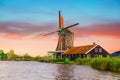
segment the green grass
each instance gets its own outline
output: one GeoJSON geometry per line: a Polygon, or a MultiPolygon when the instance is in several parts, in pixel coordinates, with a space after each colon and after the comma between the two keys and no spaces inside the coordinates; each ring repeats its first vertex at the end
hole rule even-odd
{"type": "Polygon", "coordinates": [[[78,58],[75,60],[75,64],[82,65],[90,65],[90,63],[92,59],[90,58],[78,58]]]}
{"type": "Polygon", "coordinates": [[[120,57],[115,57],[111,58],[111,57],[104,58],[100,57],[102,58],[98,57],[99,58],[81,58],[83,59],[79,58],[75,60],[75,64],[84,65],[89,65],[93,68],[102,70],[106,70],[111,71],[120,72],[120,57]]]}

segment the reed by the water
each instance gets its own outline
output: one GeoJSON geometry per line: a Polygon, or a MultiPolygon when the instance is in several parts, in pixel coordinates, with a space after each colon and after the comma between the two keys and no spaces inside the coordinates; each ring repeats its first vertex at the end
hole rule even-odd
{"type": "Polygon", "coordinates": [[[103,70],[107,70],[111,71],[120,72],[120,57],[109,57],[105,58],[101,57],[96,57],[98,58],[82,58],[84,59],[79,58],[75,60],[75,64],[85,65],[89,65],[94,68],[103,70]]]}

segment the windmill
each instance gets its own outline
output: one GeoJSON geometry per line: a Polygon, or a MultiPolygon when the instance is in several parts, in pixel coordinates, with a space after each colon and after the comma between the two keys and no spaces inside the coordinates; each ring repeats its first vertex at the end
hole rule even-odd
{"type": "Polygon", "coordinates": [[[50,52],[53,53],[62,54],[63,52],[71,48],[72,46],[73,48],[74,37],[74,33],[69,30],[68,29],[75,26],[79,24],[79,23],[74,24],[66,27],[64,27],[64,21],[60,11],[59,12],[59,29],[57,30],[44,35],[45,36],[55,33],[58,33],[59,39],[58,37],[58,42],[56,50],[54,52],[50,52]]]}

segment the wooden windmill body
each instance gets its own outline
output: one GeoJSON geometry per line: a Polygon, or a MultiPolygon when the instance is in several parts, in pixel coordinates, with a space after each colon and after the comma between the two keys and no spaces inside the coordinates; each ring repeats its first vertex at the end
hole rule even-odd
{"type": "Polygon", "coordinates": [[[62,37],[59,31],[58,36],[59,36],[57,46],[56,48],[56,51],[65,51],[71,48],[72,46],[73,48],[74,40],[74,33],[69,30],[66,29],[64,32],[64,36],[62,37]]]}

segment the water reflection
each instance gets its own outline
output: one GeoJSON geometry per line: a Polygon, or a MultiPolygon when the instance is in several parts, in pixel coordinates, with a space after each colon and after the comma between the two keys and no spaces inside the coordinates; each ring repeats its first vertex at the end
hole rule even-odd
{"type": "Polygon", "coordinates": [[[79,65],[75,65],[74,70],[74,72],[75,76],[74,76],[76,80],[120,80],[120,74],[111,72],[109,71],[103,71],[91,68],[90,66],[79,65]]]}
{"type": "Polygon", "coordinates": [[[56,76],[56,80],[73,80],[74,76],[74,70],[73,72],[74,66],[72,65],[62,64],[58,66],[58,74],[56,76]]]}
{"type": "Polygon", "coordinates": [[[35,62],[29,61],[0,61],[0,80],[120,80],[120,74],[107,71],[102,71],[94,69],[89,66],[77,65],[58,64],[46,63],[35,62]]]}

